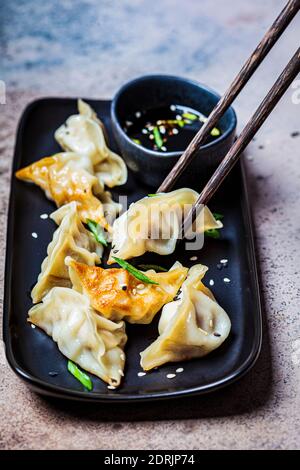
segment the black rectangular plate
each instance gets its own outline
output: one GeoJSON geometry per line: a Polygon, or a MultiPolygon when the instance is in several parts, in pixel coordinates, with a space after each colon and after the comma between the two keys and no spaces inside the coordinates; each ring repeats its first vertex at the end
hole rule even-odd
{"type": "MultiPolygon", "coordinates": [[[[213,293],[231,318],[232,328],[230,335],[220,348],[204,358],[176,364],[168,364],[142,377],[137,375],[141,370],[139,363],[139,353],[157,337],[158,315],[151,325],[127,325],[128,341],[126,352],[127,357],[124,381],[118,390],[110,390],[100,379],[93,377],[94,388],[92,392],[85,391],[81,385],[66,369],[67,362],[51,338],[37,328],[33,330],[26,321],[28,310],[31,306],[30,291],[37,279],[46,251],[56,225],[49,219],[43,220],[39,217],[43,213],[51,213],[55,208],[38,187],[16,180],[14,174],[16,170],[60,150],[54,139],[54,131],[71,115],[77,112],[76,99],[45,98],[34,102],[27,107],[20,121],[15,150],[8,222],[4,307],[4,337],[7,358],[11,368],[35,390],[46,395],[88,401],[126,401],[162,399],[210,392],[231,383],[247,372],[257,359],[261,344],[261,309],[251,220],[243,164],[238,164],[216,195],[210,205],[211,210],[225,214],[221,240],[207,239],[203,249],[197,253],[186,252],[180,246],[172,256],[164,257],[149,253],[140,258],[139,262],[164,265],[169,268],[177,258],[187,268],[196,262],[189,259],[193,255],[198,255],[198,261],[210,267],[205,279],[206,286],[210,279],[214,280],[213,293]],[[169,373],[173,373],[180,366],[185,370],[172,379],[165,377],[169,373]],[[220,270],[217,266],[221,259],[229,259],[228,267],[220,270]],[[38,239],[31,237],[32,232],[37,232],[38,239]],[[227,277],[232,281],[227,284],[222,280],[227,277]],[[48,372],[56,372],[57,376],[50,376],[48,372]]],[[[117,190],[114,194],[128,194],[131,203],[149,192],[149,188],[143,186],[130,174],[127,184],[117,190]]],[[[110,127],[110,101],[89,101],[107,127],[112,149],[114,145],[110,127]]]]}

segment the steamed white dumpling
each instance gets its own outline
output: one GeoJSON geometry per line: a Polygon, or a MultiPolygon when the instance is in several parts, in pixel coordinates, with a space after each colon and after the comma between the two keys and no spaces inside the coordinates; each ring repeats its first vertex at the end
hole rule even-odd
{"type": "Polygon", "coordinates": [[[30,309],[28,321],[44,330],[57,344],[60,351],[69,359],[76,363],[85,370],[97,376],[112,386],[118,386],[122,379],[125,362],[124,347],[127,340],[124,322],[116,323],[102,317],[92,309],[87,298],[72,289],[61,287],[54,287],[46,296],[41,303],[30,309]]]}
{"type": "Polygon", "coordinates": [[[111,188],[123,184],[127,181],[127,169],[125,164],[121,157],[108,148],[104,135],[102,122],[97,118],[96,114],[90,106],[82,100],[78,100],[78,108],[79,114],[70,116],[67,120],[66,123],[59,127],[55,133],[55,138],[64,150],[68,151],[72,151],[88,157],[92,163],[94,172],[97,177],[99,182],[103,187],[105,185],[111,188]]]}
{"type": "MultiPolygon", "coordinates": [[[[143,255],[147,251],[157,253],[161,255],[167,255],[173,253],[175,249],[179,234],[180,227],[183,221],[183,216],[191,207],[195,202],[199,195],[196,191],[188,188],[183,188],[167,193],[161,193],[153,197],[146,197],[132,204],[126,212],[116,219],[113,225],[113,229],[112,250],[108,261],[111,265],[114,261],[112,257],[116,256],[123,259],[128,259],[134,257],[143,255]]],[[[213,215],[206,206],[203,211],[199,215],[196,222],[196,232],[201,233],[209,229],[218,228],[222,228],[222,222],[215,220],[213,215]]]]}
{"type": "Polygon", "coordinates": [[[231,323],[227,314],[223,309],[216,301],[210,290],[203,285],[202,279],[208,267],[199,264],[192,267],[189,271],[187,279],[182,285],[181,292],[177,299],[165,305],[163,308],[159,324],[159,336],[150,346],[141,353],[141,365],[144,370],[149,370],[153,368],[169,362],[174,362],[187,360],[193,358],[203,357],[220,346],[228,336],[231,328],[231,323]]]}
{"type": "Polygon", "coordinates": [[[34,287],[31,294],[34,303],[38,302],[55,286],[60,286],[71,287],[71,282],[69,276],[68,269],[65,263],[65,257],[70,256],[79,261],[91,266],[100,263],[100,259],[102,255],[103,249],[101,244],[97,243],[93,235],[83,225],[78,214],[76,202],[71,202],[57,210],[50,216],[59,226],[54,233],[52,240],[48,246],[47,251],[47,256],[43,261],[37,283],[34,287]]]}

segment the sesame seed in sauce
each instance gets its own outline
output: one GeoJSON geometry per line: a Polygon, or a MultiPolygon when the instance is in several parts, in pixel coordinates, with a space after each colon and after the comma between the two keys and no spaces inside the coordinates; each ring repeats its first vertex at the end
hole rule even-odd
{"type": "Polygon", "coordinates": [[[138,110],[135,114],[136,118],[140,118],[141,116],[141,112],[139,111],[138,110]]]}

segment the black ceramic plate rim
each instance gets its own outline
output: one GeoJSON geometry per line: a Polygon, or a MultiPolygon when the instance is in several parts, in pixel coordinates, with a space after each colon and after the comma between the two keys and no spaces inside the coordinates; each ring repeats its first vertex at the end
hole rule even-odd
{"type": "MultiPolygon", "coordinates": [[[[148,153],[152,156],[160,158],[177,157],[179,158],[183,152],[166,152],[162,153],[151,149],[146,148],[137,144],[132,140],[128,136],[121,125],[116,112],[116,102],[127,87],[141,81],[153,78],[166,78],[183,81],[192,84],[209,92],[220,100],[221,96],[213,89],[201,82],[179,76],[164,74],[150,74],[148,75],[143,75],[127,82],[118,90],[112,100],[111,115],[119,131],[128,143],[148,153]]],[[[201,145],[201,149],[208,149],[217,145],[235,130],[237,123],[237,118],[233,107],[231,105],[228,109],[232,114],[232,121],[228,129],[213,141],[207,144],[201,145]]]]}
{"type": "MultiPolygon", "coordinates": [[[[105,402],[110,401],[121,402],[149,401],[183,397],[191,395],[208,393],[224,387],[236,381],[248,372],[254,365],[259,356],[262,342],[262,316],[259,285],[257,270],[253,232],[253,226],[250,208],[245,168],[243,162],[241,162],[242,175],[242,181],[244,188],[243,200],[245,223],[249,236],[250,265],[252,266],[252,275],[256,293],[256,304],[257,314],[255,315],[256,327],[256,334],[253,343],[251,353],[245,361],[233,372],[224,378],[205,385],[173,391],[160,392],[140,394],[117,394],[118,390],[107,393],[92,393],[85,391],[71,391],[63,387],[47,383],[35,377],[24,370],[16,361],[13,354],[10,341],[9,324],[9,299],[11,287],[11,282],[12,264],[11,260],[12,254],[12,242],[13,224],[14,218],[12,217],[14,201],[14,174],[18,166],[22,141],[23,128],[28,115],[36,105],[44,101],[48,101],[49,98],[40,98],[30,103],[25,109],[19,122],[13,161],[9,202],[8,218],[6,242],[5,276],[4,285],[3,318],[3,339],[5,346],[5,352],[7,360],[10,366],[15,373],[29,384],[32,389],[42,394],[55,397],[81,401],[100,402],[105,402]]],[[[50,99],[54,101],[63,101],[75,98],[51,98],[50,99]]],[[[86,99],[91,102],[94,100],[86,99]]]]}

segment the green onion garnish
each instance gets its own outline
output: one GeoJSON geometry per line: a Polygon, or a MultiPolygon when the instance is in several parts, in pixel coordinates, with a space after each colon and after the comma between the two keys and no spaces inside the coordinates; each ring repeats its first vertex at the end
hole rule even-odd
{"type": "Polygon", "coordinates": [[[153,129],[153,134],[155,142],[158,148],[161,148],[163,145],[163,141],[159,130],[157,126],[156,125],[153,129]]]}
{"type": "Polygon", "coordinates": [[[76,364],[69,360],[67,366],[69,372],[88,390],[91,391],[93,388],[93,384],[89,376],[78,368],[76,364]]]}
{"type": "Polygon", "coordinates": [[[154,197],[158,195],[158,193],[150,193],[146,196],[150,197],[154,197]]]}
{"type": "Polygon", "coordinates": [[[214,137],[216,137],[220,135],[221,133],[219,129],[215,127],[211,130],[211,135],[214,137]]]}
{"type": "Polygon", "coordinates": [[[158,285],[160,284],[154,281],[149,278],[136,268],[121,258],[113,257],[113,258],[121,267],[122,268],[126,270],[136,278],[141,281],[145,283],[158,285]]]}
{"type": "Polygon", "coordinates": [[[198,118],[197,115],[196,115],[192,113],[186,112],[182,114],[182,118],[183,117],[187,119],[192,121],[197,119],[198,118]]]}
{"type": "Polygon", "coordinates": [[[213,217],[214,215],[215,220],[220,220],[224,218],[224,215],[220,213],[213,212],[213,217]]]}
{"type": "Polygon", "coordinates": [[[152,264],[142,264],[137,266],[144,271],[152,269],[158,272],[165,272],[169,271],[165,268],[158,265],[152,264]]]}
{"type": "Polygon", "coordinates": [[[142,145],[140,140],[135,138],[132,138],[132,141],[138,145],[142,145]]]}
{"type": "Polygon", "coordinates": [[[211,237],[209,238],[219,239],[220,237],[220,233],[219,229],[209,229],[204,232],[206,236],[211,237]]]}
{"type": "Polygon", "coordinates": [[[87,222],[86,222],[89,229],[93,234],[97,242],[103,244],[101,245],[107,246],[107,241],[105,238],[104,231],[102,227],[96,222],[92,220],[88,219],[87,218],[87,222]]]}

